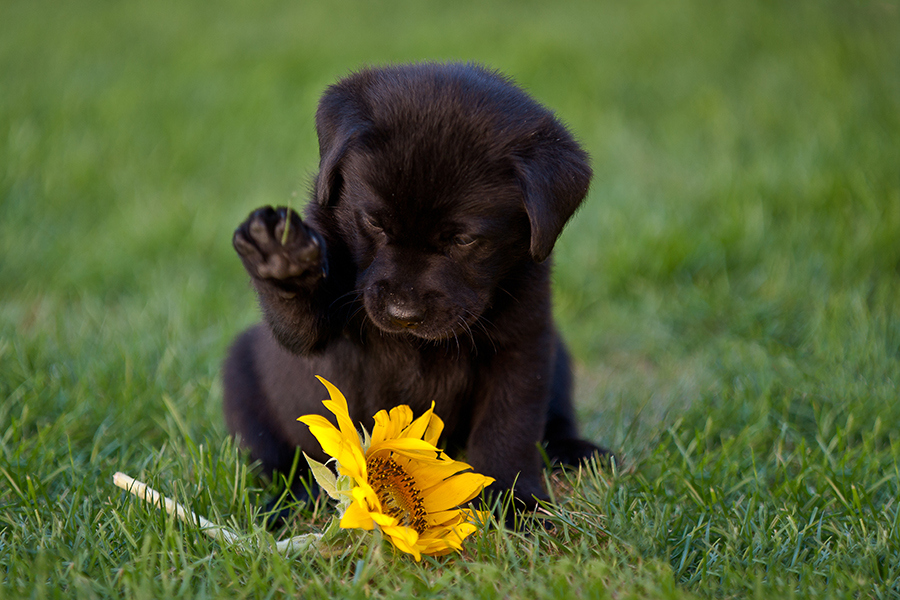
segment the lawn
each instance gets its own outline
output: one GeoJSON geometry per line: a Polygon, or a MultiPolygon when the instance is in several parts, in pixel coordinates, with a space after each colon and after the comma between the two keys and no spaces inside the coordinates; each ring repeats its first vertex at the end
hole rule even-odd
{"type": "MultiPolygon", "coordinates": [[[[896,1],[717,2],[713,0],[508,2],[177,2],[31,1],[0,4],[0,597],[268,598],[272,597],[485,598],[898,597],[900,593],[900,8],[896,1]],[[416,562],[386,546],[366,542],[328,555],[281,556],[270,551],[257,507],[266,490],[226,434],[221,412],[220,360],[233,335],[259,318],[251,288],[229,241],[234,227],[258,204],[302,204],[317,162],[313,115],[322,88],[358,66],[420,59],[473,59],[505,71],[561,116],[592,155],[595,178],[587,201],[555,251],[555,311],[577,363],[578,409],[585,435],[617,451],[621,465],[547,476],[555,497],[542,526],[478,532],[460,555],[416,562]],[[125,471],[245,536],[240,549],[211,539],[112,486],[115,471],[125,471]]],[[[278,537],[320,528],[329,510],[317,505],[278,537]]]]}

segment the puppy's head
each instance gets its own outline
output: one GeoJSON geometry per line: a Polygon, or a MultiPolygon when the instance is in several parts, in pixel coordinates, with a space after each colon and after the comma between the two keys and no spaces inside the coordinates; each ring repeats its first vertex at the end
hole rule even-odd
{"type": "Polygon", "coordinates": [[[404,332],[429,340],[448,338],[469,328],[490,305],[505,276],[547,258],[561,230],[586,195],[591,174],[586,155],[554,116],[505,78],[479,67],[459,64],[423,64],[358,72],[329,88],[319,105],[317,120],[321,159],[316,185],[316,213],[329,212],[358,269],[357,286],[369,318],[385,332],[404,332]]]}

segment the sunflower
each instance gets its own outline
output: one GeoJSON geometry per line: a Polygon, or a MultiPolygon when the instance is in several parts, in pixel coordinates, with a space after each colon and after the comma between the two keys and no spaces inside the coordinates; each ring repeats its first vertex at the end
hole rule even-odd
{"type": "Polygon", "coordinates": [[[473,472],[469,464],[453,460],[436,447],[444,423],[433,411],[434,405],[416,420],[409,406],[403,405],[380,411],[374,416],[375,424],[371,436],[364,431],[362,439],[350,419],[346,399],[336,387],[321,377],[317,377],[327,388],[331,399],[323,402],[324,406],[336,416],[338,428],[321,415],[307,415],[299,418],[318,440],[324,452],[336,460],[341,477],[335,478],[326,467],[307,457],[318,481],[331,496],[341,500],[343,511],[340,521],[340,528],[380,529],[397,548],[421,560],[421,554],[441,555],[460,550],[462,541],[477,529],[476,523],[485,521],[484,513],[459,507],[479,494],[493,479],[473,472]]]}

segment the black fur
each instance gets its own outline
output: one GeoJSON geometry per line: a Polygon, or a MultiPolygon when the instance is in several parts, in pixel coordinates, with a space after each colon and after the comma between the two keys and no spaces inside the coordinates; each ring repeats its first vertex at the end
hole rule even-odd
{"type": "Polygon", "coordinates": [[[446,422],[443,442],[451,453],[463,450],[474,470],[496,478],[492,492],[515,487],[515,497],[527,506],[546,496],[541,486],[538,443],[544,441],[550,458],[572,464],[601,450],[577,437],[571,402],[571,374],[568,356],[551,320],[549,256],[560,231],[585,197],[591,174],[587,156],[557,119],[507,79],[481,67],[459,64],[421,64],[359,71],[327,89],[315,117],[322,161],[304,221],[287,209],[258,208],[235,232],[234,245],[252,279],[266,321],[242,334],[232,346],[224,371],[226,421],[267,472],[289,470],[297,445],[314,458],[326,460],[318,444],[297,417],[308,413],[328,414],[320,404],[327,394],[314,375],[329,379],[348,397],[352,419],[370,429],[376,411],[406,403],[419,415],[434,401],[436,413],[446,422]]]}

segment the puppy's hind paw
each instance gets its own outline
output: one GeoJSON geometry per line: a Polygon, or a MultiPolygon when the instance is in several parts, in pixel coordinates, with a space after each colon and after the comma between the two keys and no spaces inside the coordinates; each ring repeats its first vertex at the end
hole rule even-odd
{"type": "Polygon", "coordinates": [[[324,243],[321,237],[301,220],[297,213],[284,207],[274,208],[267,206],[254,211],[236,230],[233,237],[233,244],[250,275],[259,279],[283,282],[302,280],[314,280],[326,275],[326,267],[324,243]]]}

